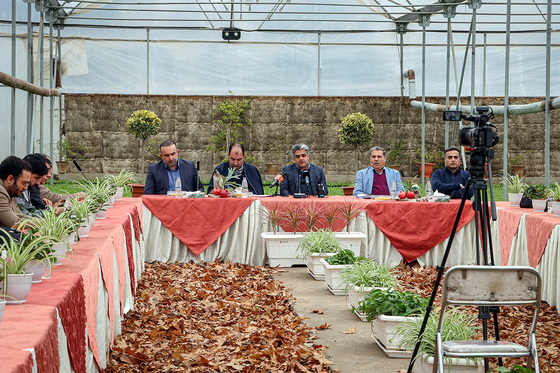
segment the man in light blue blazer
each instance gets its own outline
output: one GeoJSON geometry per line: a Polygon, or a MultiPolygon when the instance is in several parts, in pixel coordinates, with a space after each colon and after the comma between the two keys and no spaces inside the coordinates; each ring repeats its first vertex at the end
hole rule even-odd
{"type": "Polygon", "coordinates": [[[374,147],[369,150],[370,156],[370,167],[357,172],[353,195],[357,197],[362,197],[365,195],[390,195],[390,188],[393,181],[395,181],[397,188],[397,193],[404,190],[399,171],[386,167],[385,168],[386,158],[386,150],[381,147],[374,147]]]}

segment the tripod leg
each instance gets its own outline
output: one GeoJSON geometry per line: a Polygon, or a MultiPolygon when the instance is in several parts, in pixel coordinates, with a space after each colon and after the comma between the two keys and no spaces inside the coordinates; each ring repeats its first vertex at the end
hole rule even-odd
{"type": "Polygon", "coordinates": [[[487,224],[486,224],[488,243],[488,250],[490,254],[490,265],[496,265],[493,250],[492,237],[491,233],[490,220],[490,211],[488,207],[488,201],[487,196],[488,195],[484,194],[483,203],[484,203],[483,208],[484,206],[485,215],[487,224]]]}

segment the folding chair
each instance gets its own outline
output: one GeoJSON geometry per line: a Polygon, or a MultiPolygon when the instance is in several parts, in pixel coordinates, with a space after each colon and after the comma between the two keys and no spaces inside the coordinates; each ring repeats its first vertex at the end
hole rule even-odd
{"type": "Polygon", "coordinates": [[[535,330],[539,312],[541,299],[541,278],[538,272],[531,267],[511,266],[455,266],[448,270],[444,278],[442,296],[442,305],[436,339],[436,354],[433,367],[433,373],[444,373],[443,360],[444,356],[455,358],[479,357],[483,358],[498,357],[528,357],[528,367],[534,362],[534,373],[539,373],[539,367],[537,353],[535,330]],[[525,305],[534,306],[533,320],[529,332],[527,346],[512,342],[504,341],[475,340],[463,341],[448,341],[442,342],[442,328],[446,310],[450,305],[483,306],[496,306],[525,305]]]}

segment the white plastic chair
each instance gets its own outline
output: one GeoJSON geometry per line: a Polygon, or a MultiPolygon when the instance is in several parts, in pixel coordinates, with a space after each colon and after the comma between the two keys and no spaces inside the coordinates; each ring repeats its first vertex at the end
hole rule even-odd
{"type": "Polygon", "coordinates": [[[539,373],[539,367],[537,353],[535,330],[539,312],[541,299],[541,278],[538,272],[531,267],[511,266],[455,266],[448,270],[443,280],[442,305],[436,339],[436,350],[433,368],[433,373],[444,373],[443,362],[444,356],[455,358],[462,358],[479,357],[483,358],[498,357],[527,357],[529,368],[534,361],[534,373],[539,373]],[[481,306],[497,306],[526,305],[534,307],[533,319],[529,331],[528,346],[510,341],[471,340],[465,341],[446,341],[442,343],[442,329],[446,308],[452,305],[481,306]]]}

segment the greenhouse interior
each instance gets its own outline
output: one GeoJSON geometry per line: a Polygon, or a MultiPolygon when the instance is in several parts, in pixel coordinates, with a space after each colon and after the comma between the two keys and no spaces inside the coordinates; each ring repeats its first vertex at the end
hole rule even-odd
{"type": "MultiPolygon", "coordinates": [[[[507,372],[560,372],[557,329],[560,294],[558,279],[560,232],[560,163],[560,2],[543,0],[1,0],[0,11],[0,159],[22,158],[37,153],[48,158],[48,171],[43,180],[43,191],[65,196],[43,204],[44,211],[8,225],[1,215],[15,208],[17,175],[1,191],[0,222],[17,238],[2,238],[5,246],[39,235],[49,217],[75,228],[76,242],[69,238],[33,241],[29,246],[51,245],[53,252],[42,259],[44,266],[21,314],[4,291],[0,299],[0,363],[9,372],[274,371],[405,372],[421,372],[420,359],[414,362],[420,342],[392,347],[378,338],[377,314],[369,314],[363,297],[348,311],[350,286],[335,289],[321,267],[299,251],[308,236],[329,230],[339,249],[391,270],[397,288],[418,293],[432,304],[445,267],[479,264],[537,269],[517,277],[538,299],[541,319],[537,328],[524,316],[522,324],[499,324],[505,335],[519,338],[521,328],[529,332],[529,358],[509,357],[507,372]],[[81,222],[75,222],[92,194],[104,192],[111,203],[102,202],[90,234],[78,230],[90,219],[87,210],[81,222]],[[430,172],[466,172],[447,194],[430,172]],[[280,243],[300,237],[286,259],[273,257],[272,231],[280,243]],[[295,292],[285,298],[276,280],[282,281],[295,292]],[[134,132],[137,124],[154,126],[153,131],[134,132]],[[355,244],[335,234],[359,235],[355,244]],[[194,172],[192,185],[178,170],[194,172]],[[53,241],[64,245],[62,253],[55,254],[53,241]],[[447,152],[458,152],[456,161],[447,160],[447,152]],[[311,291],[300,288],[312,278],[311,291]],[[235,281],[246,276],[250,287],[235,281]],[[68,293],[54,296],[57,286],[68,293]],[[521,201],[513,205],[513,189],[521,201]],[[163,178],[168,188],[156,189],[163,178]]],[[[483,359],[478,372],[497,369],[497,359],[483,359]]],[[[473,339],[487,338],[486,318],[483,328],[468,330],[473,339]]],[[[514,311],[500,311],[501,323],[520,316],[514,311]]],[[[0,258],[1,268],[13,267],[5,255],[0,258]]],[[[484,315],[497,320],[497,313],[486,311],[484,315]]]]}

